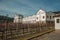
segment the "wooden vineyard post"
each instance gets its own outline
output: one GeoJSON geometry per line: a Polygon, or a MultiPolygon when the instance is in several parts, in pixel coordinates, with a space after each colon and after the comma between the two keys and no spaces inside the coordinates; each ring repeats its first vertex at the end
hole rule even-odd
{"type": "Polygon", "coordinates": [[[10,29],[11,36],[11,40],[12,40],[13,35],[12,34],[12,29],[10,29]]]}
{"type": "Polygon", "coordinates": [[[16,23],[16,33],[18,29],[18,23],[16,23]]]}
{"type": "Polygon", "coordinates": [[[2,40],[4,40],[4,30],[5,29],[1,30],[2,34],[2,37],[1,35],[2,40]]]}
{"type": "Polygon", "coordinates": [[[30,25],[31,24],[27,24],[28,29],[28,33],[30,33],[29,27],[30,25]]]}
{"type": "Polygon", "coordinates": [[[22,28],[23,31],[23,35],[24,34],[24,30],[25,24],[21,25],[23,26],[23,30],[22,28]]]}
{"type": "Polygon", "coordinates": [[[7,34],[6,36],[7,32],[6,34],[7,28],[6,29],[7,25],[7,20],[5,23],[5,27],[4,31],[5,35],[4,36],[4,40],[7,40],[7,34]]]}

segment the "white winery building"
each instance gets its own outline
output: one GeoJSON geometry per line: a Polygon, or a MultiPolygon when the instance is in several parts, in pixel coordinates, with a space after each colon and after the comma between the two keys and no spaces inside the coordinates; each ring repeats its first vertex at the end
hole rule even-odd
{"type": "Polygon", "coordinates": [[[23,21],[21,22],[26,23],[37,23],[35,22],[43,23],[41,22],[46,23],[48,21],[54,21],[54,16],[55,14],[51,12],[47,12],[43,10],[40,10],[34,15],[23,18],[23,21]]]}
{"type": "Polygon", "coordinates": [[[36,14],[31,16],[25,17],[23,19],[23,16],[18,14],[16,15],[15,15],[14,19],[14,23],[36,23],[37,22],[42,23],[46,23],[48,21],[54,21],[54,16],[55,14],[51,12],[47,12],[43,10],[39,10],[36,14]]]}

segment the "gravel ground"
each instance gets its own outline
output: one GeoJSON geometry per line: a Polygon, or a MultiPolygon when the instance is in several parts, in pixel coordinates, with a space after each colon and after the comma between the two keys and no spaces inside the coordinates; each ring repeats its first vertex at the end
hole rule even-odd
{"type": "Polygon", "coordinates": [[[56,31],[49,33],[43,35],[36,38],[30,39],[33,40],[60,40],[60,28],[59,30],[57,29],[56,31]]]}

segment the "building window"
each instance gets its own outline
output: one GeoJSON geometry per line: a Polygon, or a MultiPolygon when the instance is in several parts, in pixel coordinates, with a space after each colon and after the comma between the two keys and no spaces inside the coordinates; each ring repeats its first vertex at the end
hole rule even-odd
{"type": "Polygon", "coordinates": [[[20,19],[20,18],[21,17],[17,18],[20,19]]]}
{"type": "Polygon", "coordinates": [[[43,20],[45,18],[43,15],[43,20]]]}
{"type": "Polygon", "coordinates": [[[50,18],[51,20],[51,15],[50,18]]]}
{"type": "Polygon", "coordinates": [[[56,22],[59,23],[59,19],[57,19],[56,22]]]}
{"type": "Polygon", "coordinates": [[[53,17],[54,19],[54,16],[53,17]]]}
{"type": "Polygon", "coordinates": [[[49,18],[48,15],[47,18],[49,18]]]}
{"type": "Polygon", "coordinates": [[[38,16],[37,19],[38,21],[38,16]]]}

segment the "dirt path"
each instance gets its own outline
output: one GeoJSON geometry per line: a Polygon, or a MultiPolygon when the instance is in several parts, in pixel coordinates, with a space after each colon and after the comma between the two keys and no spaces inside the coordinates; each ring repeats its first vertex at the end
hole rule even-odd
{"type": "Polygon", "coordinates": [[[40,36],[36,38],[30,40],[60,40],[60,29],[58,30],[57,30],[53,32],[40,36]]]}

